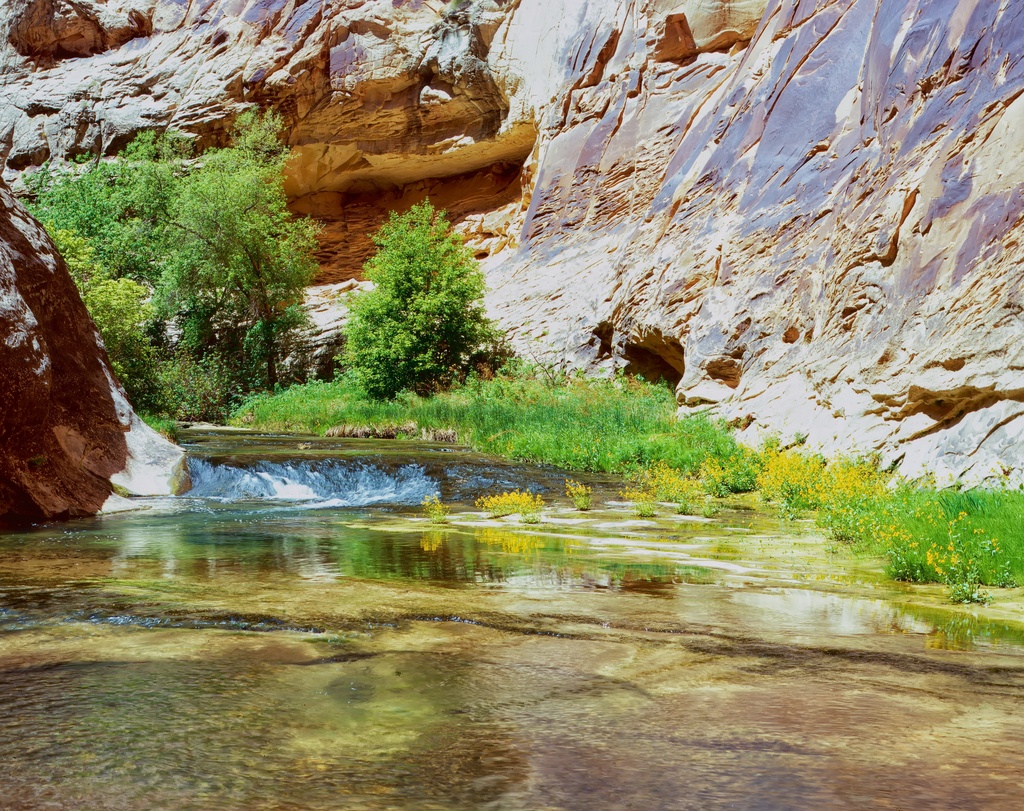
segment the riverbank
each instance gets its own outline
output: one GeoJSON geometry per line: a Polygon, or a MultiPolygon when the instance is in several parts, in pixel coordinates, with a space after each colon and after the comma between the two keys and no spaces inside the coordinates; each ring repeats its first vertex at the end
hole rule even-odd
{"type": "Polygon", "coordinates": [[[797,448],[783,449],[770,442],[758,450],[740,445],[729,427],[702,414],[677,420],[674,396],[670,389],[636,380],[546,379],[520,375],[481,380],[428,398],[409,394],[390,402],[372,401],[346,382],[313,383],[250,399],[235,413],[234,422],[254,429],[349,435],[447,436],[480,451],[515,460],[554,465],[566,470],[620,474],[634,482],[623,490],[641,515],[654,512],[656,503],[674,503],[678,512],[714,514],[713,500],[732,494],[757,491],[764,502],[785,516],[813,516],[833,550],[877,558],[893,580],[944,585],[952,602],[981,603],[992,600],[992,589],[1012,588],[1024,581],[1024,494],[1002,490],[970,491],[938,490],[927,482],[905,482],[868,459],[842,458],[827,460],[797,448]]]}
{"type": "Polygon", "coordinates": [[[520,461],[554,465],[572,471],[630,474],[660,461],[687,474],[697,474],[702,464],[712,458],[730,469],[729,489],[738,492],[753,489],[752,453],[737,442],[728,427],[702,414],[677,420],[674,394],[668,387],[631,379],[600,380],[579,378],[544,379],[520,374],[481,380],[427,398],[408,393],[392,401],[370,400],[347,381],[317,382],[293,387],[275,394],[252,397],[235,414],[232,422],[259,430],[297,431],[323,435],[332,429],[403,429],[411,424],[413,430],[404,432],[418,437],[422,431],[454,431],[458,441],[478,451],[520,461]]]}

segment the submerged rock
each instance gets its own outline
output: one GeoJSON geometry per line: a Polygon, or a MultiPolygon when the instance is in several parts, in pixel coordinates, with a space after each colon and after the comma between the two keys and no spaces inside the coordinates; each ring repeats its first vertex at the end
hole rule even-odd
{"type": "Polygon", "coordinates": [[[710,408],[745,427],[750,442],[774,431],[829,452],[874,450],[912,476],[933,470],[943,480],[1024,482],[1024,313],[1019,266],[1024,257],[1024,5],[970,0],[645,0],[474,0],[452,4],[381,0],[176,3],[168,0],[112,0],[102,7],[45,0],[19,0],[0,13],[0,152],[10,179],[44,160],[95,151],[112,155],[139,129],[170,126],[191,132],[202,144],[220,143],[236,112],[253,103],[278,108],[285,117],[294,154],[287,185],[294,210],[326,220],[320,284],[358,278],[373,232],[392,208],[403,209],[427,195],[449,210],[487,269],[491,311],[531,357],[605,373],[620,367],[674,383],[682,409],[710,408]]]}
{"type": "Polygon", "coordinates": [[[102,342],[62,259],[42,228],[0,183],[0,523],[66,518],[97,513],[112,494],[115,485],[123,495],[154,495],[171,493],[183,472],[183,453],[142,423],[131,408],[110,369],[102,342]]]}

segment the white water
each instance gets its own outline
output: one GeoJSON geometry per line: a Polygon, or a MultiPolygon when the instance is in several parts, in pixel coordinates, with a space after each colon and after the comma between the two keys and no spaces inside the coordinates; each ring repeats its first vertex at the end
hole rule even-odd
{"type": "Polygon", "coordinates": [[[418,465],[405,465],[392,471],[383,470],[373,465],[347,464],[336,461],[298,461],[283,463],[260,462],[246,468],[227,465],[215,465],[205,460],[193,458],[188,461],[193,488],[185,495],[190,498],[204,498],[227,502],[260,500],[297,503],[310,507],[346,507],[376,504],[418,504],[424,497],[438,494],[438,484],[418,465]]]}

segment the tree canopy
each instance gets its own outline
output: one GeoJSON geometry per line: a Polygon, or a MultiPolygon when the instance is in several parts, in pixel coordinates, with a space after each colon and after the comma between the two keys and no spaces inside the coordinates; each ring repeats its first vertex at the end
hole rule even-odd
{"type": "Polygon", "coordinates": [[[495,335],[482,303],[485,286],[481,269],[458,235],[453,232],[444,212],[437,212],[427,200],[403,214],[394,213],[373,238],[378,250],[365,265],[366,277],[375,284],[374,289],[359,294],[352,300],[343,360],[369,395],[386,400],[407,389],[422,393],[449,385],[466,372],[473,354],[495,335]]]}
{"type": "MultiPolygon", "coordinates": [[[[152,292],[151,333],[157,345],[175,348],[164,353],[189,367],[217,367],[209,379],[230,380],[230,390],[241,392],[272,387],[280,380],[279,365],[291,335],[304,321],[299,305],[305,288],[316,272],[317,223],[290,215],[284,190],[284,172],[289,152],[280,137],[282,122],[278,114],[247,112],[237,118],[229,146],[196,154],[191,139],[179,133],[143,133],[113,161],[99,161],[62,173],[46,170],[36,178],[34,212],[52,232],[63,232],[65,245],[77,238],[85,241],[108,280],[133,279],[152,292]],[[162,327],[169,323],[174,328],[169,335],[162,327]]],[[[115,364],[118,350],[107,344],[115,364]]]]}

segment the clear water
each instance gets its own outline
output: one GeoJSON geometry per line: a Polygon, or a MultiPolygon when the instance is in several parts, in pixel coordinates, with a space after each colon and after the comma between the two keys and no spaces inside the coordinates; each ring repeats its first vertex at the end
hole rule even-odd
{"type": "MultiPolygon", "coordinates": [[[[811,529],[737,508],[711,522],[670,516],[642,523],[617,506],[584,516],[562,508],[537,528],[471,515],[473,497],[490,489],[527,485],[557,503],[564,476],[554,470],[517,466],[434,445],[197,433],[190,436],[195,489],[185,498],[149,501],[144,511],[0,534],[0,809],[750,809],[1020,809],[1024,781],[1024,633],[1016,620],[986,621],[935,605],[912,605],[869,566],[827,558],[811,529]],[[465,506],[450,527],[422,522],[415,504],[434,492],[465,506]]],[[[603,501],[616,498],[614,482],[592,481],[603,501]]]]}

